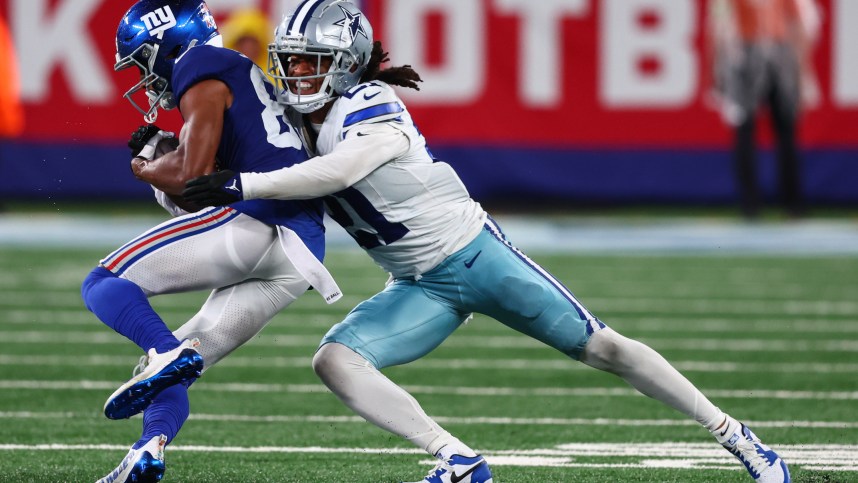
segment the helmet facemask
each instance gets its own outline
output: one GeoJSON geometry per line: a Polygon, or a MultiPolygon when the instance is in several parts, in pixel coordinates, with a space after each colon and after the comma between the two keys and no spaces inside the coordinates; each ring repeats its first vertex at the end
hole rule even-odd
{"type": "Polygon", "coordinates": [[[113,68],[117,71],[135,66],[141,75],[136,84],[123,95],[137,111],[142,113],[146,122],[152,123],[156,120],[159,108],[172,109],[176,107],[177,101],[173,93],[172,78],[174,64],[179,57],[199,43],[218,45],[219,36],[215,22],[203,0],[138,0],[129,9],[119,23],[116,35],[116,62],[113,68]],[[141,92],[145,93],[147,100],[143,101],[141,92]]]}
{"type": "Polygon", "coordinates": [[[373,50],[372,29],[362,12],[351,2],[343,0],[313,0],[302,3],[295,12],[287,15],[276,29],[274,42],[269,46],[269,73],[277,84],[278,100],[283,104],[291,106],[301,113],[314,112],[360,83],[361,76],[365,73],[373,50]],[[307,76],[296,77],[294,66],[290,74],[290,56],[301,56],[306,63],[315,64],[316,70],[307,76]],[[309,82],[315,85],[320,84],[318,90],[305,91],[303,82],[309,82]],[[329,59],[331,66],[322,72],[329,59]]]}
{"type": "Polygon", "coordinates": [[[140,71],[141,77],[137,84],[131,87],[123,96],[131,103],[134,108],[144,115],[144,120],[148,123],[154,123],[157,118],[159,107],[168,110],[175,108],[175,101],[173,93],[169,91],[169,81],[155,73],[153,69],[159,48],[159,44],[143,44],[127,56],[120,59],[117,53],[117,61],[114,67],[115,72],[134,66],[140,71]],[[148,108],[144,109],[134,98],[135,94],[144,89],[148,102],[148,108]]]}
{"type": "Polygon", "coordinates": [[[348,49],[319,45],[309,47],[306,37],[298,35],[284,37],[269,45],[269,60],[268,71],[278,87],[278,100],[282,103],[293,107],[302,114],[316,111],[355,84],[354,78],[360,76],[365,69],[361,67],[348,49]],[[314,74],[302,76],[289,76],[290,59],[292,55],[306,57],[315,60],[314,74]],[[323,79],[318,90],[310,86],[310,92],[305,92],[303,83],[316,79],[323,79]]]}

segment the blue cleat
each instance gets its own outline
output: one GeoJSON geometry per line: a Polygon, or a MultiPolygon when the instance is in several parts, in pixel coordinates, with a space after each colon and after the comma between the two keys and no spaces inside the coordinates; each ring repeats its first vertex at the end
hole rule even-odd
{"type": "Polygon", "coordinates": [[[142,366],[142,370],[119,388],[109,397],[104,406],[104,415],[110,419],[124,419],[135,415],[145,410],[156,396],[165,389],[174,385],[187,382],[200,377],[204,365],[203,358],[197,350],[199,339],[185,340],[176,348],[159,355],[154,348],[149,350],[148,363],[142,366]]]}
{"type": "Polygon", "coordinates": [[[487,462],[482,456],[478,455],[474,457],[466,457],[458,455],[454,455],[448,460],[439,462],[429,473],[424,479],[414,483],[493,483],[492,473],[487,462]]]}
{"type": "Polygon", "coordinates": [[[756,481],[762,483],[791,483],[791,478],[786,464],[777,453],[764,444],[760,440],[748,427],[740,423],[735,433],[726,441],[721,444],[742,462],[751,476],[756,481]]]}
{"type": "Polygon", "coordinates": [[[152,483],[161,481],[165,472],[164,451],[168,438],[163,434],[152,438],[147,444],[138,449],[131,449],[116,469],[95,483],[152,483]]]}

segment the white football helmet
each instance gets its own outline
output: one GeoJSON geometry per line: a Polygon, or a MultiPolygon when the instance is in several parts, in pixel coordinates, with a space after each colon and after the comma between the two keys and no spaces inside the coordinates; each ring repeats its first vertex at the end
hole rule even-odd
{"type": "Polygon", "coordinates": [[[277,94],[280,102],[293,107],[298,111],[304,113],[316,111],[337,96],[358,84],[369,62],[373,46],[372,27],[361,11],[348,0],[306,0],[298,6],[296,10],[286,16],[276,29],[274,42],[269,45],[269,56],[268,71],[277,84],[277,94]],[[313,56],[317,59],[316,75],[301,77],[288,77],[289,59],[290,55],[313,56]],[[318,92],[306,94],[301,92],[300,83],[295,83],[294,91],[289,85],[289,81],[305,80],[312,78],[325,78],[318,92]],[[331,65],[327,72],[321,72],[323,57],[331,58],[331,65]]]}

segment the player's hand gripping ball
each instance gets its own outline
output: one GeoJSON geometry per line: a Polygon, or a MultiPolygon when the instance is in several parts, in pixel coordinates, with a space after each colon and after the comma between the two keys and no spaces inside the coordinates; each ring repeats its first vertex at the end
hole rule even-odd
{"type": "Polygon", "coordinates": [[[175,150],[178,146],[179,142],[174,133],[161,130],[160,128],[153,124],[147,124],[139,127],[136,131],[132,133],[128,145],[131,150],[132,157],[140,157],[149,160],[157,158],[167,153],[175,150]]]}

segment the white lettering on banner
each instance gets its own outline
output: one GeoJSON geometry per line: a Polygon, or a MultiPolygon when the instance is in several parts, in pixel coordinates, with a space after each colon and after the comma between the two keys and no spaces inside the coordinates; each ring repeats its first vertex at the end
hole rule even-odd
{"type": "Polygon", "coordinates": [[[66,75],[72,95],[78,103],[109,103],[115,101],[114,88],[106,69],[99,56],[87,25],[91,15],[103,0],[59,0],[52,16],[48,16],[47,7],[49,0],[11,0],[10,22],[20,54],[21,97],[26,102],[43,102],[48,94],[52,71],[57,67],[62,68],[66,75]]]}
{"type": "Polygon", "coordinates": [[[664,108],[668,109],[684,106],[692,102],[698,85],[698,62],[693,41],[697,2],[685,0],[606,0],[599,2],[602,6],[600,30],[600,97],[607,106],[616,108],[633,107],[664,108]]]}
{"type": "Polygon", "coordinates": [[[405,1],[388,1],[384,12],[387,29],[385,39],[395,47],[390,54],[392,65],[411,64],[424,80],[421,86],[420,95],[409,96],[409,92],[403,92],[411,104],[467,104],[474,101],[483,91],[486,75],[486,64],[485,60],[487,32],[484,25],[486,18],[482,1],[444,0],[409,0],[405,1]],[[442,15],[444,28],[441,36],[442,66],[428,65],[423,48],[428,37],[425,27],[427,15],[436,13],[442,15]]]}
{"type": "MultiPolygon", "coordinates": [[[[206,0],[206,4],[212,12],[217,14],[219,19],[221,14],[227,14],[238,9],[262,9],[261,0],[206,0]]],[[[280,17],[276,19],[279,23],[280,17]]]]}
{"type": "Polygon", "coordinates": [[[858,32],[855,28],[855,23],[858,18],[858,1],[852,0],[837,0],[831,4],[833,10],[830,15],[833,30],[832,34],[833,52],[832,99],[836,105],[845,107],[858,105],[858,63],[858,59],[852,47],[858,45],[858,32]]]}
{"type": "Polygon", "coordinates": [[[523,23],[522,35],[519,41],[519,93],[524,104],[531,107],[551,107],[557,105],[563,93],[563,85],[561,81],[562,67],[566,61],[573,53],[565,53],[561,50],[563,43],[562,21],[565,16],[586,16],[589,0],[494,0],[499,13],[520,15],[523,23]]]}

